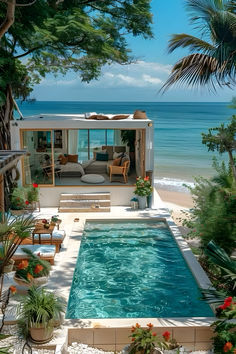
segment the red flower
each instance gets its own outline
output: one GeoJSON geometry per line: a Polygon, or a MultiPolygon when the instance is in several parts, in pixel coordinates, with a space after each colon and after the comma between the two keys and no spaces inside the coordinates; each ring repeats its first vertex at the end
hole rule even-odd
{"type": "Polygon", "coordinates": [[[157,336],[157,333],[155,332],[152,333],[153,336],[157,336]]]}
{"type": "Polygon", "coordinates": [[[136,328],[140,328],[141,326],[140,327],[139,323],[136,323],[136,328]]]}
{"type": "Polygon", "coordinates": [[[132,333],[136,331],[134,330],[137,329],[133,326],[132,325],[131,331],[132,333]]]}
{"type": "Polygon", "coordinates": [[[26,200],[25,203],[27,205],[29,205],[30,204],[28,200],[26,200]]]}
{"type": "Polygon", "coordinates": [[[34,272],[36,274],[40,273],[43,269],[43,266],[39,264],[38,263],[35,267],[34,272]]]}
{"type": "Polygon", "coordinates": [[[132,341],[135,341],[135,338],[132,338],[132,341]]]}
{"type": "Polygon", "coordinates": [[[147,176],[148,177],[144,177],[144,181],[149,181],[149,177],[147,176]]]}
{"type": "Polygon", "coordinates": [[[231,342],[226,342],[223,348],[223,351],[226,352],[230,351],[231,350],[233,346],[231,342]]]}
{"type": "Polygon", "coordinates": [[[38,184],[36,183],[34,183],[32,184],[33,188],[38,188],[38,184]]]}
{"type": "Polygon", "coordinates": [[[17,292],[16,287],[12,285],[9,287],[9,290],[14,294],[17,292]]]}
{"type": "Polygon", "coordinates": [[[27,279],[30,281],[35,278],[29,273],[27,273],[27,279]]]}
{"type": "Polygon", "coordinates": [[[19,263],[18,268],[19,269],[21,269],[19,270],[27,268],[29,263],[28,264],[28,260],[23,260],[19,263]]]}
{"type": "Polygon", "coordinates": [[[147,327],[149,327],[150,330],[151,328],[152,330],[153,326],[150,322],[149,324],[148,322],[147,327]]]}
{"type": "Polygon", "coordinates": [[[170,339],[170,335],[171,335],[169,331],[165,331],[162,335],[165,340],[168,341],[170,339]]]}

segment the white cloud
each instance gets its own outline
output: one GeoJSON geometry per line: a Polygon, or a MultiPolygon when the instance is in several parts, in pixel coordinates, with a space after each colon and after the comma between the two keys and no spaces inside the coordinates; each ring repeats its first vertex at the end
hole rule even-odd
{"type": "Polygon", "coordinates": [[[102,70],[102,75],[98,80],[94,80],[89,83],[82,83],[80,77],[76,76],[76,74],[70,74],[68,79],[68,75],[63,78],[54,78],[46,79],[42,80],[41,85],[48,86],[64,86],[76,88],[80,88],[84,87],[89,88],[113,88],[117,87],[121,88],[134,87],[140,88],[145,87],[155,87],[159,88],[166,80],[171,70],[171,66],[153,62],[137,61],[137,62],[125,65],[114,64],[110,65],[106,65],[102,70]]]}

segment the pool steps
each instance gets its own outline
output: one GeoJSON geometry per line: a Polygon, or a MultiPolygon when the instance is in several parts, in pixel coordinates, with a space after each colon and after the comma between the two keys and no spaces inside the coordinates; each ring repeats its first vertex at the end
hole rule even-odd
{"type": "Polygon", "coordinates": [[[62,193],[60,196],[59,208],[58,211],[61,212],[110,212],[111,201],[110,200],[110,193],[108,192],[106,193],[80,193],[82,194],[76,193],[62,193]]]}

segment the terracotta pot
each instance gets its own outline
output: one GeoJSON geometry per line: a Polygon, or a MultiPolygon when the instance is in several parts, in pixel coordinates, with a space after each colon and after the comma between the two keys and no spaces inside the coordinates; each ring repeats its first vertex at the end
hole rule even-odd
{"type": "Polygon", "coordinates": [[[27,287],[27,288],[32,286],[33,285],[39,286],[44,284],[47,283],[48,279],[49,278],[45,276],[43,277],[34,278],[29,282],[28,282],[23,279],[19,278],[15,276],[13,277],[15,278],[13,278],[16,283],[21,286],[27,287]]]}
{"type": "Polygon", "coordinates": [[[30,333],[30,336],[33,342],[41,344],[49,342],[52,339],[53,335],[53,326],[54,325],[50,324],[46,327],[45,327],[41,325],[33,326],[29,329],[30,333]]]}

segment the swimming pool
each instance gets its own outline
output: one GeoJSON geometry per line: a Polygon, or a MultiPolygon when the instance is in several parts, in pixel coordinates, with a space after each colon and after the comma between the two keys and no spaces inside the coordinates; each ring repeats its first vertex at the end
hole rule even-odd
{"type": "Polygon", "coordinates": [[[211,317],[213,313],[209,305],[200,300],[200,291],[170,231],[164,222],[150,221],[137,221],[107,222],[91,221],[86,223],[77,261],[70,293],[66,317],[71,319],[86,318],[139,318],[156,317],[160,318],[173,317],[211,317]]]}

